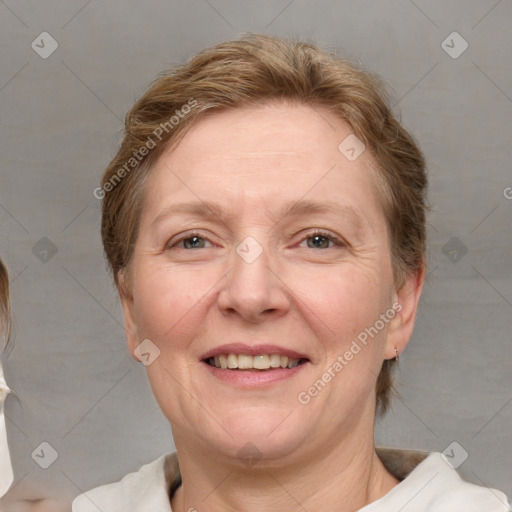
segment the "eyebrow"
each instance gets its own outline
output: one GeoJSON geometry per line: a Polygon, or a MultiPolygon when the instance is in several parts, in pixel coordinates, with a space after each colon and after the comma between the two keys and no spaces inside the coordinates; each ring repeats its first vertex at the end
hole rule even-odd
{"type": "MultiPolygon", "coordinates": [[[[352,219],[357,227],[361,229],[368,226],[366,219],[352,206],[331,201],[292,200],[284,204],[278,212],[276,224],[286,218],[303,216],[309,214],[320,214],[331,213],[352,219]]],[[[235,219],[239,218],[239,212],[232,212],[228,211],[222,206],[214,202],[206,201],[196,201],[188,203],[176,203],[166,208],[152,221],[151,226],[156,226],[168,218],[175,215],[184,214],[205,218],[214,219],[223,223],[232,223],[235,219]]]]}
{"type": "Polygon", "coordinates": [[[216,203],[208,201],[196,201],[198,202],[182,203],[176,203],[166,208],[152,221],[151,226],[155,226],[170,217],[181,214],[186,214],[194,216],[214,219],[215,218],[224,222],[232,222],[236,217],[236,215],[227,211],[220,205],[216,203]]]}

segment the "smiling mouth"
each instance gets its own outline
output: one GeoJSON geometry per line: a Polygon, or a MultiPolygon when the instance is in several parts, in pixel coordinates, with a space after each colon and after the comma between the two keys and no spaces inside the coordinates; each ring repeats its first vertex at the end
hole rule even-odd
{"type": "Polygon", "coordinates": [[[205,359],[204,362],[213,367],[231,370],[246,370],[265,371],[279,369],[290,369],[309,361],[305,358],[297,359],[277,354],[266,354],[253,356],[244,354],[221,354],[221,355],[205,359]]]}

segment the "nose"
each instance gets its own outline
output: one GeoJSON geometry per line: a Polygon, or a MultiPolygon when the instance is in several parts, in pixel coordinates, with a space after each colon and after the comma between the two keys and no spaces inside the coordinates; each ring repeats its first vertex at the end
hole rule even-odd
{"type": "Polygon", "coordinates": [[[273,258],[268,249],[264,249],[261,245],[249,236],[237,248],[233,256],[233,264],[226,275],[226,279],[218,297],[218,306],[224,315],[239,315],[249,322],[258,323],[270,318],[283,316],[289,310],[290,302],[286,284],[281,280],[273,258]]]}

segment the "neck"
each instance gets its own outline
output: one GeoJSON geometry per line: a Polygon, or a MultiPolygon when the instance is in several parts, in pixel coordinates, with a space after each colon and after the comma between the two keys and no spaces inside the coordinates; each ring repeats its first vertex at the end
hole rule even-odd
{"type": "Polygon", "coordinates": [[[183,484],[176,491],[171,502],[173,512],[198,511],[202,512],[233,511],[243,512],[276,511],[284,510],[302,512],[306,510],[321,510],[325,512],[356,511],[383,496],[400,482],[388,472],[376,454],[372,438],[366,441],[353,439],[330,447],[324,451],[316,450],[305,453],[301,464],[295,460],[277,466],[274,461],[259,461],[253,468],[243,467],[235,463],[223,462],[220,456],[205,457],[204,451],[184,444],[182,450],[175,436],[183,484]]]}

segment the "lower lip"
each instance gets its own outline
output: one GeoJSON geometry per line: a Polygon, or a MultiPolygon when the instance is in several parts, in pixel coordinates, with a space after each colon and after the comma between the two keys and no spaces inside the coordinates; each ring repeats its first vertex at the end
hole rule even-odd
{"type": "Polygon", "coordinates": [[[214,367],[203,361],[202,363],[211,374],[218,379],[224,382],[238,386],[253,387],[262,386],[290,379],[302,371],[310,363],[306,362],[295,367],[287,369],[281,368],[267,370],[263,371],[255,370],[231,370],[214,367]]]}

